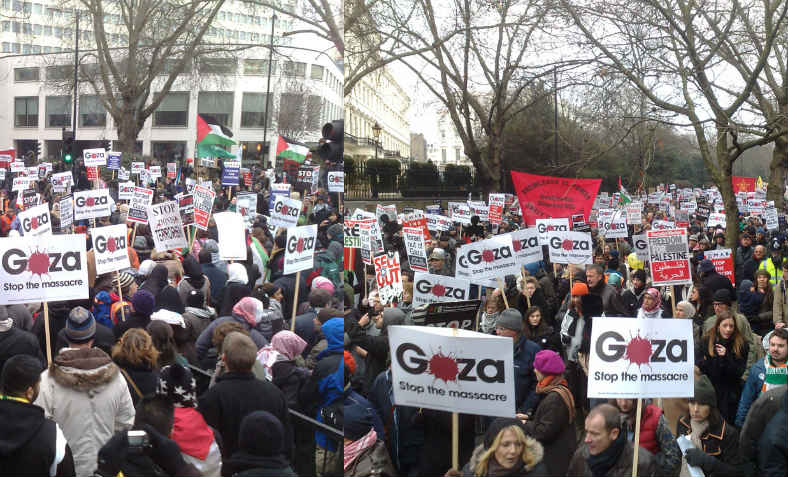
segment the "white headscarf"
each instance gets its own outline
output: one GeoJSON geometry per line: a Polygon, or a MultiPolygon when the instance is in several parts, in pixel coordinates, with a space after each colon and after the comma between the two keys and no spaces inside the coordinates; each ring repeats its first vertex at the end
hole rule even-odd
{"type": "Polygon", "coordinates": [[[248,281],[248,276],[245,268],[242,264],[238,263],[230,263],[227,268],[228,272],[228,276],[227,283],[235,282],[236,283],[246,284],[248,281]]]}

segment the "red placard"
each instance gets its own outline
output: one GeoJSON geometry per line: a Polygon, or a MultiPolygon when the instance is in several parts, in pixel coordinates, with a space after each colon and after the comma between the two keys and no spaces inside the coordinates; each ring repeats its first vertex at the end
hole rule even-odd
{"type": "Polygon", "coordinates": [[[87,177],[89,181],[94,181],[98,180],[98,167],[94,166],[95,167],[87,167],[87,177]]]}
{"type": "Polygon", "coordinates": [[[251,187],[252,185],[252,180],[251,171],[249,170],[242,171],[242,173],[244,182],[247,187],[251,187]]]}
{"type": "Polygon", "coordinates": [[[735,283],[733,259],[731,249],[719,249],[715,250],[709,250],[704,252],[704,257],[713,263],[717,272],[718,273],[728,278],[735,287],[735,283]]]}
{"type": "Polygon", "coordinates": [[[7,150],[0,150],[0,156],[3,156],[0,160],[0,168],[10,169],[10,163],[15,161],[15,149],[9,149],[7,150]],[[10,161],[6,156],[10,156],[10,161]]]}
{"type": "Polygon", "coordinates": [[[580,179],[538,175],[511,171],[512,178],[524,219],[529,226],[533,226],[537,218],[569,217],[575,214],[583,213],[583,218],[587,220],[601,183],[601,179],[580,179]]]}
{"type": "Polygon", "coordinates": [[[733,190],[734,194],[741,192],[755,192],[756,188],[756,178],[752,177],[732,176],[732,182],[733,190]]]}
{"type": "Polygon", "coordinates": [[[429,243],[431,236],[428,228],[427,227],[427,221],[426,217],[422,214],[415,213],[413,214],[407,214],[403,220],[402,223],[403,228],[408,227],[422,228],[424,232],[424,237],[425,243],[429,243]]]}

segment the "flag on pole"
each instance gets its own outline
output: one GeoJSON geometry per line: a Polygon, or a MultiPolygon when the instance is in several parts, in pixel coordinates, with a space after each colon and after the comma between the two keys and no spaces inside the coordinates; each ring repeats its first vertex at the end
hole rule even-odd
{"type": "Polygon", "coordinates": [[[276,157],[279,157],[296,162],[300,164],[304,162],[309,151],[308,147],[287,142],[282,136],[279,136],[277,146],[276,157]]]}
{"type": "Polygon", "coordinates": [[[197,157],[200,158],[208,157],[213,158],[234,158],[237,156],[229,152],[217,145],[209,144],[205,144],[199,143],[197,146],[197,157]]]}
{"type": "Polygon", "coordinates": [[[764,188],[764,184],[761,177],[762,176],[758,176],[756,183],[756,190],[763,190],[764,188]]]}
{"type": "Polygon", "coordinates": [[[223,146],[228,145],[234,145],[237,143],[225,133],[220,125],[208,123],[199,113],[197,116],[197,143],[200,145],[219,145],[223,146]]]}
{"type": "Polygon", "coordinates": [[[623,186],[621,182],[621,177],[619,176],[618,184],[619,188],[619,204],[622,205],[628,204],[628,203],[632,202],[632,200],[629,194],[623,186]]]}

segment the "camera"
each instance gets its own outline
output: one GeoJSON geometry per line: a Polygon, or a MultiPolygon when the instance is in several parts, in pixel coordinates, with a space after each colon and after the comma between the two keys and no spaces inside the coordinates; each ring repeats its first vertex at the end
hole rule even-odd
{"type": "Polygon", "coordinates": [[[130,450],[136,450],[140,451],[145,448],[150,447],[150,442],[148,434],[144,431],[140,430],[131,430],[127,432],[130,450]]]}

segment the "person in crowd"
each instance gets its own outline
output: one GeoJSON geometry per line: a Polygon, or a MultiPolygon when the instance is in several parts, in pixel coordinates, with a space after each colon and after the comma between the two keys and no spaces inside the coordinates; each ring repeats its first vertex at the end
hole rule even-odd
{"type": "Polygon", "coordinates": [[[543,350],[549,349],[561,354],[563,350],[560,339],[560,334],[555,331],[553,327],[547,324],[543,317],[541,308],[537,306],[533,306],[528,308],[525,314],[525,325],[523,330],[523,334],[525,338],[537,344],[543,350]]]}
{"type": "MultiPolygon", "coordinates": [[[[704,321],[702,331],[704,335],[716,327],[717,319],[717,315],[729,311],[733,314],[737,330],[740,332],[747,342],[749,350],[745,369],[749,369],[756,360],[757,352],[757,340],[752,331],[749,321],[742,314],[735,312],[731,309],[732,298],[727,290],[718,290],[713,297],[713,306],[715,313],[704,321]]],[[[745,375],[742,379],[747,379],[745,375]]]]}
{"type": "Polygon", "coordinates": [[[537,396],[535,392],[537,380],[533,369],[533,365],[536,354],[541,350],[538,345],[523,336],[523,317],[517,309],[510,308],[503,311],[496,322],[496,335],[511,338],[514,348],[515,396],[515,411],[522,414],[531,413],[535,409],[537,396]]]}
{"type": "Polygon", "coordinates": [[[34,403],[43,408],[46,416],[53,419],[60,425],[73,453],[77,477],[89,477],[95,468],[97,455],[100,448],[117,431],[125,431],[133,425],[135,411],[129,389],[117,366],[104,351],[92,347],[96,324],[92,314],[83,307],[73,309],[66,324],[65,333],[70,346],[61,350],[47,370],[42,373],[39,393],[34,403]]]}
{"type": "Polygon", "coordinates": [[[354,476],[358,477],[372,475],[389,476],[393,477],[398,475],[394,468],[385,443],[382,436],[376,431],[374,422],[377,417],[372,409],[358,404],[346,404],[344,408],[344,427],[343,468],[345,476],[354,476]]]}
{"type": "Polygon", "coordinates": [[[178,315],[172,312],[165,310],[160,310],[152,315],[152,320],[145,330],[150,336],[154,347],[159,353],[157,360],[157,366],[160,368],[177,362],[183,365],[188,365],[188,360],[182,355],[178,351],[176,343],[174,330],[178,329],[182,330],[185,323],[181,319],[177,321],[178,315]],[[170,321],[175,321],[174,323],[161,319],[164,314],[170,315],[170,321]]]}
{"type": "Polygon", "coordinates": [[[238,449],[223,463],[221,475],[225,477],[250,475],[293,477],[297,475],[291,467],[288,456],[287,435],[287,430],[276,414],[263,410],[258,410],[250,413],[243,418],[241,422],[237,439],[238,449]]]}
{"type": "Polygon", "coordinates": [[[742,266],[741,276],[741,280],[748,280],[755,281],[755,271],[759,269],[761,262],[766,259],[767,250],[764,245],[756,245],[753,250],[752,257],[747,260],[742,266]]]}
{"type": "Polygon", "coordinates": [[[642,298],[642,306],[638,309],[637,318],[648,318],[653,319],[662,318],[662,298],[660,292],[655,288],[648,288],[642,298]]]}
{"type": "Polygon", "coordinates": [[[773,287],[778,283],[778,275],[783,264],[782,250],[779,239],[776,236],[769,246],[769,256],[764,258],[760,263],[757,270],[762,270],[768,273],[770,278],[769,281],[770,286],[773,287]]]}
{"type": "Polygon", "coordinates": [[[42,362],[37,358],[24,352],[11,357],[4,363],[0,377],[0,420],[3,424],[3,431],[0,435],[0,475],[9,476],[32,475],[54,477],[69,477],[75,475],[74,461],[71,449],[61,428],[54,420],[46,417],[42,408],[33,404],[39,394],[42,368],[42,362]]]}
{"type": "MultiPolygon", "coordinates": [[[[633,444],[627,440],[626,433],[622,428],[622,417],[620,412],[614,405],[603,403],[592,408],[585,420],[585,436],[582,444],[575,452],[570,461],[567,477],[592,477],[600,476],[619,477],[627,477],[632,475],[634,452],[633,444]]],[[[638,447],[637,475],[647,477],[656,475],[657,471],[655,459],[649,451],[642,447],[638,447]]]]}
{"type": "Polygon", "coordinates": [[[375,326],[381,333],[377,336],[370,336],[364,333],[361,328],[369,322],[370,318],[369,313],[365,314],[358,322],[356,326],[351,325],[348,334],[352,344],[361,347],[366,353],[366,376],[364,382],[364,390],[368,391],[377,375],[386,369],[389,356],[389,341],[386,329],[391,326],[404,324],[405,316],[399,308],[385,308],[381,313],[374,315],[375,326]]]}
{"type": "Polygon", "coordinates": [[[544,461],[549,475],[565,475],[568,467],[566,456],[574,454],[577,442],[574,425],[575,413],[575,403],[567,382],[563,375],[565,368],[564,363],[559,354],[552,350],[544,349],[537,353],[534,362],[534,372],[538,381],[536,388],[536,392],[539,397],[539,402],[532,414],[519,416],[525,418],[524,429],[526,435],[533,437],[544,447],[545,452],[544,461]]]}
{"type": "Polygon", "coordinates": [[[8,316],[6,305],[0,305],[0,369],[11,358],[17,355],[23,354],[31,356],[38,360],[42,367],[46,364],[38,339],[33,333],[17,328],[14,323],[13,319],[8,316]]]}
{"type": "Polygon", "coordinates": [[[693,346],[700,341],[701,334],[701,329],[702,323],[698,323],[695,319],[696,310],[693,304],[688,301],[681,301],[676,304],[676,316],[673,318],[691,319],[693,322],[693,346]]]}
{"type": "Polygon", "coordinates": [[[331,302],[331,295],[328,291],[320,289],[312,289],[309,294],[308,298],[309,308],[303,313],[296,316],[294,329],[295,333],[308,343],[303,352],[308,354],[316,343],[319,341],[315,323],[318,314],[323,308],[328,307],[331,302]]]}
{"type": "Polygon", "coordinates": [[[739,446],[742,456],[752,464],[758,466],[759,453],[761,455],[759,441],[772,418],[779,413],[780,409],[783,404],[786,392],[788,392],[788,386],[779,386],[762,393],[755,401],[752,405],[739,434],[739,446]]]}
{"type": "Polygon", "coordinates": [[[751,367],[739,401],[734,424],[738,427],[742,426],[752,404],[761,393],[778,386],[785,386],[788,382],[788,366],[786,362],[788,358],[788,328],[778,328],[767,335],[769,349],[765,357],[755,362],[751,367]]]}
{"type": "Polygon", "coordinates": [[[694,306],[695,310],[692,316],[696,321],[700,320],[701,325],[702,321],[714,314],[713,303],[713,295],[709,289],[701,284],[693,287],[690,293],[688,301],[694,306]]]}
{"type": "MultiPolygon", "coordinates": [[[[653,404],[644,404],[642,408],[639,439],[639,446],[646,449],[654,456],[656,465],[661,475],[670,476],[678,476],[680,470],[682,454],[668,423],[662,409],[653,404]]],[[[634,439],[636,423],[636,399],[615,399],[610,402],[620,411],[623,419],[621,431],[626,433],[627,440],[634,443],[634,439]]]]}
{"type": "Polygon", "coordinates": [[[778,283],[773,288],[774,297],[772,315],[774,328],[780,328],[785,327],[788,322],[788,293],[786,293],[786,287],[788,283],[788,260],[784,260],[782,264],[782,274],[778,283]]]}
{"type": "Polygon", "coordinates": [[[712,261],[707,259],[705,259],[699,263],[698,269],[702,282],[701,284],[707,288],[712,295],[718,290],[723,289],[727,289],[732,295],[734,292],[733,286],[728,278],[718,273],[712,261]]]}
{"type": "Polygon", "coordinates": [[[758,441],[759,452],[757,465],[761,476],[766,477],[777,477],[784,476],[788,470],[788,441],[785,437],[788,433],[788,393],[784,393],[779,410],[775,413],[766,426],[762,435],[758,441]]]}
{"type": "Polygon", "coordinates": [[[623,291],[621,295],[623,301],[627,309],[627,316],[635,316],[642,305],[643,297],[647,288],[646,287],[646,282],[647,278],[644,269],[636,269],[631,273],[630,278],[632,286],[623,291]]]}
{"type": "Polygon", "coordinates": [[[773,285],[770,285],[770,273],[764,269],[760,269],[755,272],[756,281],[754,291],[759,296],[760,306],[753,315],[746,315],[752,326],[753,333],[763,336],[773,328],[773,319],[774,297],[773,285]]]}
{"type": "Polygon", "coordinates": [[[749,259],[751,259],[754,252],[752,246],[752,236],[746,231],[739,236],[739,246],[738,246],[735,254],[734,271],[735,280],[737,288],[743,278],[742,276],[744,265],[749,259]]]}
{"type": "Polygon", "coordinates": [[[263,310],[263,304],[258,299],[247,296],[239,301],[234,307],[231,315],[221,317],[211,322],[209,326],[201,333],[196,342],[196,350],[198,360],[202,361],[210,348],[211,344],[211,338],[216,327],[222,323],[230,321],[234,321],[242,324],[249,333],[255,344],[259,349],[269,343],[257,327],[262,318],[263,310]]]}
{"type": "Polygon", "coordinates": [[[232,312],[233,308],[242,298],[251,296],[251,288],[247,285],[248,279],[246,268],[241,263],[232,263],[227,266],[228,276],[221,300],[218,315],[221,317],[229,316],[232,312]]]}
{"type": "Polygon", "coordinates": [[[598,296],[602,299],[603,305],[603,310],[606,316],[625,316],[629,313],[620,296],[613,286],[609,285],[604,282],[604,271],[601,265],[590,265],[586,271],[587,283],[590,294],[598,296]]]}
{"type": "Polygon", "coordinates": [[[256,379],[251,371],[256,359],[257,347],[250,337],[233,331],[225,337],[222,347],[222,359],[227,369],[227,373],[217,379],[217,383],[198,399],[198,409],[205,419],[206,423],[218,431],[222,437],[221,453],[224,459],[231,457],[238,449],[238,439],[241,421],[247,415],[256,410],[269,411],[283,423],[284,435],[282,446],[288,456],[292,448],[293,439],[286,399],[282,391],[268,381],[256,379]]]}
{"type": "Polygon", "coordinates": [[[428,263],[429,273],[439,275],[452,276],[449,265],[447,265],[447,255],[445,250],[439,247],[435,247],[430,254],[428,258],[428,263]]]}
{"type": "Polygon", "coordinates": [[[204,273],[200,265],[193,255],[189,254],[183,257],[182,263],[184,270],[184,274],[183,278],[177,285],[177,292],[182,303],[186,303],[190,292],[194,290],[200,291],[205,301],[199,306],[205,306],[210,302],[211,290],[211,282],[204,273]]]}
{"type": "Polygon", "coordinates": [[[495,333],[496,322],[501,313],[506,308],[500,288],[495,288],[490,293],[484,306],[484,310],[481,315],[480,326],[481,331],[485,333],[491,334],[495,333]]]}
{"type": "Polygon", "coordinates": [[[128,387],[132,392],[132,402],[136,405],[143,396],[154,394],[158,380],[158,362],[159,352],[153,345],[153,341],[145,329],[133,328],[126,331],[112,349],[112,358],[126,380],[128,387]]]}
{"type": "Polygon", "coordinates": [[[150,317],[154,310],[155,306],[155,297],[151,292],[145,289],[139,289],[131,298],[132,312],[131,316],[126,316],[126,321],[119,322],[112,330],[117,340],[129,329],[134,328],[145,328],[150,322],[150,317]]]}
{"type": "Polygon", "coordinates": [[[217,317],[215,309],[206,304],[206,300],[202,291],[194,289],[187,293],[185,299],[185,310],[182,315],[185,325],[184,331],[182,339],[176,337],[176,341],[184,343],[189,342],[193,344],[196,339],[210,324],[217,317]]]}
{"type": "MultiPolygon", "coordinates": [[[[227,371],[225,362],[221,359],[223,342],[226,336],[233,332],[238,332],[246,336],[250,336],[249,332],[241,323],[230,321],[221,324],[216,327],[211,338],[212,347],[207,354],[206,359],[200,363],[207,369],[213,369],[214,371],[208,387],[213,387],[219,377],[223,376],[227,371]]],[[[257,359],[252,366],[252,374],[259,380],[267,379],[263,364],[257,359]]]]}
{"type": "MultiPolygon", "coordinates": [[[[328,347],[327,339],[323,336],[321,328],[324,323],[331,318],[342,317],[343,313],[339,310],[332,308],[322,308],[313,321],[316,343],[309,352],[305,359],[305,364],[308,369],[313,370],[317,362],[317,356],[328,347]]],[[[359,334],[358,328],[364,329],[359,325],[354,326],[352,323],[348,327],[348,340],[350,340],[350,330],[353,329],[353,336],[367,336],[371,339],[375,339],[380,338],[385,335],[382,328],[378,328],[376,322],[373,326],[373,329],[379,333],[373,335],[369,333],[365,335],[359,334]]],[[[376,358],[370,356],[368,351],[364,348],[365,357],[373,360],[376,358]]],[[[370,348],[376,348],[373,344],[370,348]]],[[[376,349],[373,354],[380,350],[376,349]]],[[[366,359],[365,360],[365,371],[366,369],[366,359]]]]}
{"type": "Polygon", "coordinates": [[[718,409],[715,389],[707,376],[695,377],[694,396],[689,402],[689,414],[681,417],[678,424],[677,430],[678,436],[687,436],[693,444],[692,448],[687,449],[682,460],[682,470],[681,475],[689,475],[686,465],[698,467],[703,471],[705,476],[748,475],[749,467],[739,451],[737,429],[725,421],[718,409]]]}
{"type": "Polygon", "coordinates": [[[518,293],[515,307],[525,316],[528,309],[534,306],[539,308],[541,312],[541,316],[545,317],[552,316],[552,309],[548,307],[547,301],[542,291],[536,278],[531,276],[525,277],[519,276],[516,281],[518,293]]]}
{"type": "Polygon", "coordinates": [[[221,269],[213,262],[211,252],[204,248],[199,252],[198,259],[202,273],[206,278],[210,287],[210,293],[206,296],[207,300],[212,306],[217,307],[224,294],[224,289],[228,277],[226,271],[221,269]]]}
{"type": "Polygon", "coordinates": [[[149,291],[154,297],[154,311],[164,308],[179,313],[183,313],[184,307],[176,289],[169,284],[169,270],[164,264],[158,264],[153,269],[150,275],[141,286],[140,289],[149,291]]]}

